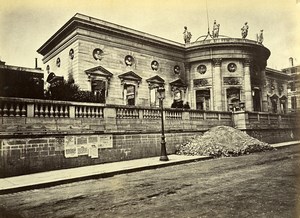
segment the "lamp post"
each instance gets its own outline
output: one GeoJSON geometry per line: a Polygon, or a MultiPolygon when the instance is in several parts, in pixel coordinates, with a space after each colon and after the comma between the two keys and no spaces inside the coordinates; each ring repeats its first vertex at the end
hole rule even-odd
{"type": "Polygon", "coordinates": [[[169,160],[167,156],[166,147],[165,137],[164,132],[164,125],[163,108],[163,100],[165,97],[165,88],[163,87],[158,87],[157,92],[158,90],[160,103],[161,113],[161,152],[160,161],[167,161],[169,160]]]}

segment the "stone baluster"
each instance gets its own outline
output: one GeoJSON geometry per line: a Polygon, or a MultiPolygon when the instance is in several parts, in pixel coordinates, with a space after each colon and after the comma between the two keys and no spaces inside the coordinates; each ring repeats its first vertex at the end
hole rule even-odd
{"type": "Polygon", "coordinates": [[[82,107],[83,115],[82,117],[87,117],[88,115],[87,111],[87,107],[85,106],[82,107]]]}
{"type": "Polygon", "coordinates": [[[40,117],[45,117],[46,116],[45,111],[45,106],[46,105],[42,104],[41,103],[39,113],[40,117]]]}
{"type": "Polygon", "coordinates": [[[65,115],[66,108],[67,106],[62,105],[61,108],[61,117],[66,117],[66,113],[65,115]]]}
{"type": "Polygon", "coordinates": [[[50,105],[49,117],[53,117],[54,116],[54,112],[53,107],[54,106],[50,105]]]}
{"type": "Polygon", "coordinates": [[[95,117],[102,117],[101,113],[102,109],[101,107],[96,107],[95,110],[95,117]]]}
{"type": "Polygon", "coordinates": [[[58,106],[57,105],[53,105],[53,117],[58,117],[58,106]]]}
{"type": "Polygon", "coordinates": [[[4,103],[3,111],[3,115],[4,117],[8,116],[8,112],[7,103],[4,103]]]}
{"type": "Polygon", "coordinates": [[[34,104],[34,115],[35,117],[39,117],[39,109],[40,105],[36,104],[34,104]]]}
{"type": "MultiPolygon", "coordinates": [[[[66,117],[70,117],[71,110],[71,106],[65,106],[65,114],[64,112],[65,116],[66,117]]],[[[74,109],[75,109],[73,105],[72,108],[72,115],[73,117],[72,118],[76,117],[75,116],[74,109]]]]}
{"type": "Polygon", "coordinates": [[[58,108],[58,116],[60,117],[64,117],[63,110],[63,105],[60,105],[58,108]]]}
{"type": "Polygon", "coordinates": [[[18,117],[19,117],[21,113],[20,106],[19,104],[16,105],[15,116],[18,117]]]}
{"type": "Polygon", "coordinates": [[[21,109],[20,107],[21,111],[21,116],[23,117],[27,116],[27,110],[26,112],[27,106],[25,103],[24,105],[22,105],[21,109]]]}
{"type": "Polygon", "coordinates": [[[14,109],[13,104],[10,104],[9,112],[9,116],[14,116],[14,111],[15,113],[14,109]]]}
{"type": "Polygon", "coordinates": [[[87,106],[86,108],[87,112],[87,117],[92,117],[91,109],[92,107],[91,106],[87,106]]]}

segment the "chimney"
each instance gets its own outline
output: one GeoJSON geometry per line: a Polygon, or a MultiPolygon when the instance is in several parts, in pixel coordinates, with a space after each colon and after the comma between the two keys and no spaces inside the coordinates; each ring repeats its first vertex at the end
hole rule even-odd
{"type": "Polygon", "coordinates": [[[291,56],[289,59],[290,67],[291,67],[295,66],[293,64],[293,58],[291,56]]]}
{"type": "Polygon", "coordinates": [[[36,57],[35,59],[35,67],[37,70],[38,66],[38,61],[36,57]]]}

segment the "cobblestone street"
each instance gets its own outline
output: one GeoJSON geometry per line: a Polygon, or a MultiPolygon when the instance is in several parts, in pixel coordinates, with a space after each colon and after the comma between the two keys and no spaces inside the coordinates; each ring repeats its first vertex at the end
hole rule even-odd
{"type": "Polygon", "coordinates": [[[2,217],[296,217],[296,205],[299,200],[297,193],[297,181],[299,177],[299,149],[297,145],[279,150],[232,158],[224,158],[173,166],[155,170],[150,170],[116,176],[109,178],[73,183],[42,189],[9,194],[0,196],[1,211],[2,217]]]}

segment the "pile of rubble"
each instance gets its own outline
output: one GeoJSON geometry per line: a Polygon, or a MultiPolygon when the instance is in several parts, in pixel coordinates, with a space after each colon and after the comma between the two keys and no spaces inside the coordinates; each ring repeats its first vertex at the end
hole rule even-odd
{"type": "Polygon", "coordinates": [[[177,146],[176,154],[185,155],[200,155],[216,157],[224,157],[244,155],[250,153],[271,150],[275,149],[268,144],[252,137],[247,134],[246,133],[231,127],[225,126],[218,126],[212,128],[208,131],[201,135],[196,135],[187,142],[177,146]]]}

